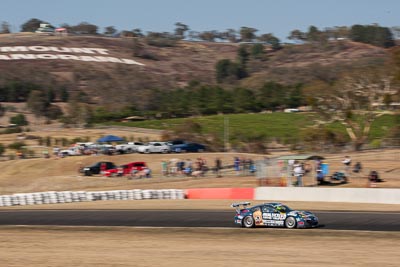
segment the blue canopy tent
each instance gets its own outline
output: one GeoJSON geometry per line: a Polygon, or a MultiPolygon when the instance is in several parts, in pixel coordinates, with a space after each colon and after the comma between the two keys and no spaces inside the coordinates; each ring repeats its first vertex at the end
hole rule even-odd
{"type": "Polygon", "coordinates": [[[120,137],[112,135],[108,135],[98,139],[97,142],[100,143],[119,142],[125,141],[124,140],[124,139],[120,137]]]}

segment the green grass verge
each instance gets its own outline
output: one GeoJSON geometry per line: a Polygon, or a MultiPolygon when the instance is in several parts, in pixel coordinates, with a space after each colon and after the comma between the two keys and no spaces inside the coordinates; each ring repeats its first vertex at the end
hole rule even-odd
{"type": "MultiPolygon", "coordinates": [[[[230,139],[235,139],[236,135],[253,137],[258,136],[263,136],[267,138],[272,138],[287,139],[298,140],[300,131],[306,127],[312,126],[318,115],[314,113],[280,113],[238,114],[218,115],[173,119],[150,120],[133,122],[113,122],[103,123],[107,125],[137,127],[164,130],[170,130],[182,124],[189,119],[201,124],[203,133],[214,133],[222,137],[226,128],[229,130],[230,139]],[[227,122],[228,127],[225,126],[227,122]]],[[[396,125],[395,115],[384,115],[377,118],[373,124],[370,133],[370,140],[384,137],[389,130],[396,125]]],[[[333,131],[347,134],[344,126],[338,122],[327,125],[327,128],[333,131]]]]}

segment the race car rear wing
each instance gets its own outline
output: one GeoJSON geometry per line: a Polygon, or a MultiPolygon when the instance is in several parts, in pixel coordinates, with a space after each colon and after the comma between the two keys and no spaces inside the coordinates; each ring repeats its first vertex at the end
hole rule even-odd
{"type": "Polygon", "coordinates": [[[239,213],[241,209],[241,207],[245,208],[252,203],[248,202],[239,202],[237,203],[232,203],[231,206],[232,208],[236,208],[234,209],[239,213]]]}

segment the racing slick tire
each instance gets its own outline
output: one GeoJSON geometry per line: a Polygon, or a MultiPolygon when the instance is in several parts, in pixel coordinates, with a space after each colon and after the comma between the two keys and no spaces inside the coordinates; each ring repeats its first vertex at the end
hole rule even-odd
{"type": "Polygon", "coordinates": [[[255,224],[254,221],[253,217],[251,216],[245,216],[247,217],[243,218],[242,225],[242,227],[249,228],[253,228],[255,224]]]}
{"type": "Polygon", "coordinates": [[[289,229],[291,229],[296,228],[297,224],[296,219],[294,217],[290,216],[288,217],[287,217],[284,223],[285,227],[289,229]]]}

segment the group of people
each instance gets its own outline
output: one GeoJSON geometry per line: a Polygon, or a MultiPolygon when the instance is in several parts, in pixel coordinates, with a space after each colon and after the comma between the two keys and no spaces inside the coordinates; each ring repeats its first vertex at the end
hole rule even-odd
{"type": "Polygon", "coordinates": [[[147,167],[146,167],[141,170],[140,171],[135,169],[132,170],[128,179],[136,179],[147,178],[151,178],[151,169],[147,167]]]}
{"type": "Polygon", "coordinates": [[[256,170],[254,162],[251,158],[243,158],[235,157],[234,160],[234,170],[235,170],[237,175],[249,175],[253,174],[256,170]]]}
{"type": "Polygon", "coordinates": [[[174,159],[169,161],[163,160],[161,164],[162,174],[164,176],[175,176],[179,175],[184,176],[193,176],[195,177],[204,176],[208,170],[207,161],[203,158],[198,157],[194,162],[190,159],[182,160],[178,159],[174,159]]]}
{"type": "MultiPolygon", "coordinates": [[[[206,159],[200,157],[193,161],[191,159],[181,160],[183,159],[162,160],[161,165],[162,176],[190,176],[195,177],[204,176],[208,171],[212,170],[216,177],[222,177],[223,163],[220,157],[216,157],[213,166],[209,166],[206,159]]],[[[233,168],[237,175],[249,175],[253,174],[256,170],[255,165],[253,160],[249,158],[244,158],[234,157],[233,164],[233,168]]]]}

